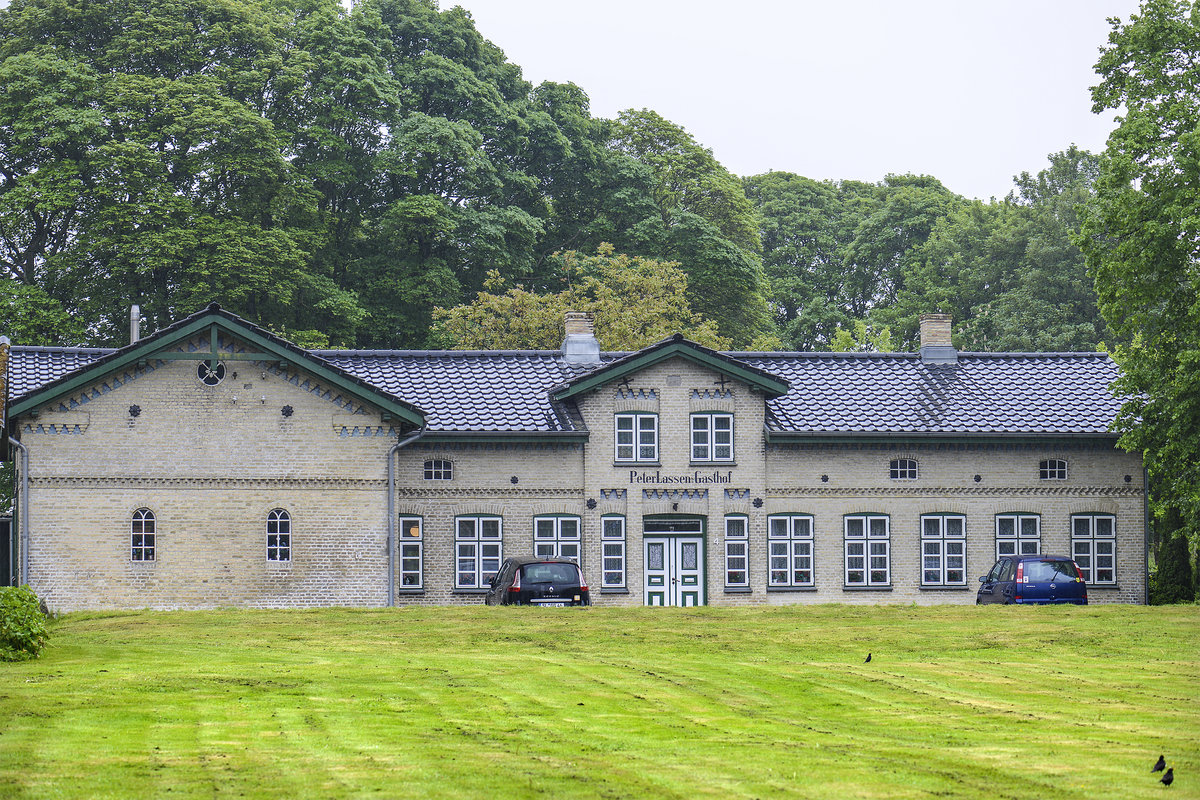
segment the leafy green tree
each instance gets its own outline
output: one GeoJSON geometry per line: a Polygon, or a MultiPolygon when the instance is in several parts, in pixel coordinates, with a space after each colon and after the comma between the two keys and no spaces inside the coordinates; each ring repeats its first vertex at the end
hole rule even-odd
{"type": "Polygon", "coordinates": [[[722,335],[741,347],[755,338],[775,332],[766,303],[767,286],[762,267],[758,217],[740,181],[727,170],[684,129],[645,109],[622,111],[613,132],[613,147],[649,168],[653,176],[651,195],[658,210],[665,237],[654,254],[680,262],[689,277],[689,300],[697,310],[717,323],[722,335]]]}
{"type": "Polygon", "coordinates": [[[1095,280],[1100,310],[1119,343],[1112,354],[1123,370],[1115,389],[1127,399],[1116,423],[1122,447],[1143,453],[1158,503],[1181,511],[1182,526],[1193,542],[1200,538],[1200,6],[1186,0],[1146,0],[1127,23],[1113,18],[1109,39],[1095,67],[1101,81],[1092,90],[1093,110],[1124,109],[1101,157],[1095,201],[1085,209],[1080,243],[1095,280]]]}
{"type": "Polygon", "coordinates": [[[687,277],[677,263],[617,254],[606,244],[592,257],[572,251],[555,255],[553,260],[569,286],[558,293],[536,294],[519,285],[506,288],[504,278],[494,271],[487,287],[470,304],[434,311],[436,333],[442,344],[458,349],[557,349],[564,339],[563,323],[567,310],[593,313],[597,338],[604,350],[622,350],[642,348],[679,332],[698,343],[718,349],[727,349],[730,343],[719,335],[714,325],[693,312],[687,300],[687,277]]]}

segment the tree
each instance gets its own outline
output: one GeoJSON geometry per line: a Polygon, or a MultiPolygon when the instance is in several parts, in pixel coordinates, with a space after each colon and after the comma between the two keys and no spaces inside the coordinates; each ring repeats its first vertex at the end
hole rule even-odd
{"type": "Polygon", "coordinates": [[[1100,310],[1118,342],[1112,355],[1123,370],[1114,390],[1127,399],[1116,421],[1122,447],[1144,453],[1158,505],[1180,510],[1183,529],[1195,543],[1200,537],[1200,6],[1186,0],[1146,0],[1128,22],[1111,19],[1112,30],[1095,69],[1102,80],[1092,91],[1094,112],[1124,108],[1101,159],[1095,201],[1085,209],[1079,242],[1095,280],[1100,310]]]}
{"type": "Polygon", "coordinates": [[[519,285],[505,289],[505,280],[494,271],[486,288],[470,304],[434,311],[435,333],[443,344],[458,349],[557,349],[564,339],[563,322],[567,310],[594,314],[597,338],[604,350],[629,350],[641,348],[679,332],[698,343],[717,349],[728,349],[729,341],[719,336],[713,323],[694,314],[687,300],[687,277],[676,263],[617,254],[607,245],[602,245],[593,257],[570,251],[552,257],[569,286],[558,293],[536,294],[519,285]]]}

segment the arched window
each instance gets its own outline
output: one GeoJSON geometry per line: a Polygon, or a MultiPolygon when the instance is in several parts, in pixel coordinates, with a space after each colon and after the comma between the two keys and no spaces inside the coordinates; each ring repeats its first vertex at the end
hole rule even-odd
{"type": "Polygon", "coordinates": [[[902,458],[891,460],[889,466],[889,473],[891,479],[915,480],[918,476],[918,465],[916,459],[902,458]]]}
{"type": "Polygon", "coordinates": [[[131,524],[131,561],[155,561],[156,543],[156,520],[153,512],[145,508],[140,508],[133,513],[131,524]]]}
{"type": "Polygon", "coordinates": [[[438,459],[433,459],[424,461],[424,480],[452,480],[452,462],[448,460],[438,459]]]}
{"type": "Polygon", "coordinates": [[[290,513],[283,509],[274,509],[268,513],[266,527],[267,541],[266,552],[268,561],[290,561],[291,544],[290,540],[291,528],[290,513]]]}
{"type": "Polygon", "coordinates": [[[1043,480],[1065,480],[1067,477],[1067,461],[1060,459],[1046,459],[1039,462],[1039,477],[1043,480]]]}

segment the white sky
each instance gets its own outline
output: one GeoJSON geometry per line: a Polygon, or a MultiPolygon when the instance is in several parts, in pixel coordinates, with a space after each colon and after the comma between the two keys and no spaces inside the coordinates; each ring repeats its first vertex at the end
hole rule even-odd
{"type": "Polygon", "coordinates": [[[1127,18],[1139,8],[1135,0],[744,0],[441,0],[442,9],[458,4],[469,10],[482,34],[502,49],[530,81],[576,82],[590,95],[593,115],[610,118],[626,108],[650,108],[687,130],[733,173],[746,176],[774,169],[821,179],[881,180],[887,173],[933,174],[954,192],[983,199],[1006,196],[1017,173],[1046,167],[1046,156],[1074,143],[1093,152],[1102,151],[1113,117],[1092,115],[1089,88],[1098,81],[1092,69],[1110,30],[1106,17],[1127,18]]]}

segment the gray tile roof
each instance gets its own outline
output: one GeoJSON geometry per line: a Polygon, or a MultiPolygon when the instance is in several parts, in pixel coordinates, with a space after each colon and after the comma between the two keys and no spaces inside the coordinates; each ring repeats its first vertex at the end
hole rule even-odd
{"type": "MultiPolygon", "coordinates": [[[[892,434],[1009,434],[1060,435],[1106,433],[1121,404],[1107,388],[1117,378],[1117,366],[1104,354],[1053,354],[961,353],[957,365],[926,365],[914,354],[724,353],[748,365],[789,381],[792,391],[768,402],[768,428],[783,435],[892,434]]],[[[571,405],[551,403],[549,391],[585,371],[563,363],[558,351],[313,351],[313,356],[423,410],[430,431],[555,433],[580,430],[581,424],[571,405]]],[[[10,367],[10,402],[114,351],[108,349],[13,346],[10,367]]],[[[604,353],[607,362],[630,355],[626,353],[604,353]]]]}
{"type": "Polygon", "coordinates": [[[1117,366],[1104,354],[960,353],[957,365],[924,364],[917,354],[770,354],[742,354],[741,359],[789,380],[792,389],[787,395],[768,401],[768,427],[776,431],[799,434],[872,433],[971,434],[1094,434],[1107,432],[1122,403],[1107,388],[1118,376],[1117,366]]]}

